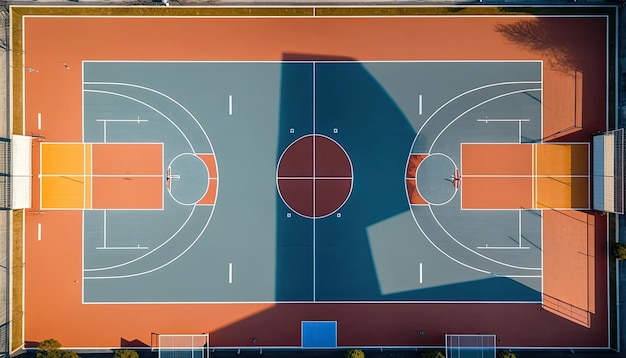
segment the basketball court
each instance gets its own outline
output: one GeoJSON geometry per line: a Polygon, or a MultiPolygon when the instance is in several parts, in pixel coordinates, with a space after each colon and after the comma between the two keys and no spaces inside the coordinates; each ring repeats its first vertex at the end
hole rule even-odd
{"type": "Polygon", "coordinates": [[[74,16],[38,14],[38,8],[13,8],[14,26],[20,26],[22,53],[13,55],[17,95],[23,91],[23,107],[14,104],[14,132],[32,137],[32,206],[24,211],[24,251],[13,255],[24,262],[24,342],[37,342],[54,330],[66,347],[147,347],[161,344],[152,334],[200,334],[201,347],[235,347],[445,346],[451,335],[486,333],[489,344],[501,347],[608,347],[610,334],[607,300],[607,218],[592,210],[591,134],[608,129],[609,16],[393,16],[372,11],[358,16],[342,16],[340,9],[252,9],[259,16],[240,16],[235,9],[204,9],[204,16],[74,16]],[[121,332],[109,326],[96,338],[54,323],[70,314],[78,327],[88,321],[103,326],[114,317],[130,320],[121,332]],[[518,29],[532,30],[534,25],[557,49],[549,53],[529,45],[518,29]],[[485,44],[474,49],[462,44],[461,28],[485,44]],[[36,293],[54,287],[62,297],[51,305],[36,293]],[[390,334],[373,337],[362,326],[386,327],[390,334]],[[64,261],[51,266],[49,253],[63,254],[64,261]],[[434,30],[442,26],[458,29],[455,35],[434,30]],[[412,33],[434,33],[416,43],[412,33]],[[219,29],[225,38],[202,37],[219,29]],[[164,27],[173,32],[155,36],[164,27]]]}
{"type": "MultiPolygon", "coordinates": [[[[536,185],[538,199],[545,192],[543,181],[552,177],[540,170],[533,176],[533,162],[546,156],[563,165],[561,181],[568,181],[569,162],[546,153],[548,145],[529,144],[541,139],[541,62],[289,62],[84,62],[83,122],[84,144],[41,143],[42,210],[84,209],[84,302],[197,302],[498,300],[541,301],[541,218],[530,199],[536,185]],[[421,154],[407,154],[405,148],[426,146],[431,137],[433,148],[414,173],[408,165],[408,191],[417,190],[433,205],[449,211],[458,226],[440,224],[465,244],[445,252],[461,265],[423,262],[433,256],[431,243],[414,240],[424,225],[419,204],[412,207],[417,225],[397,221],[366,236],[369,227],[381,223],[373,218],[398,215],[407,195],[393,195],[394,184],[402,180],[405,164],[421,154]],[[290,243],[279,254],[295,261],[287,270],[295,278],[287,290],[276,292],[275,255],[277,242],[290,243]],[[491,291],[479,290],[465,298],[454,286],[433,294],[426,291],[439,286],[492,279],[491,291]],[[499,215],[499,229],[472,237],[473,226],[494,218],[499,215]],[[516,213],[504,212],[472,212],[473,218],[461,219],[457,209],[516,209],[516,213]],[[150,291],[149,277],[175,289],[166,296],[150,291]],[[487,198],[499,199],[509,190],[527,196],[500,206],[487,198]],[[413,122],[406,120],[395,103],[403,100],[414,105],[413,122]],[[378,276],[365,278],[360,270],[372,254],[378,276]],[[461,188],[448,180],[456,170],[463,178],[463,196],[454,195],[461,188]],[[465,78],[451,89],[435,87],[430,83],[451,83],[463,73],[465,78]],[[203,252],[205,260],[187,260],[183,253],[191,250],[203,252]],[[359,212],[365,203],[374,214],[370,219],[359,212]],[[463,143],[490,138],[494,145],[463,143]],[[492,268],[472,261],[483,259],[495,264],[492,268]],[[369,240],[372,252],[357,249],[369,240]],[[500,164],[508,161],[515,170],[509,172],[500,164]],[[503,155],[500,161],[480,151],[503,155]],[[258,223],[235,228],[234,222],[258,223]],[[377,195],[390,195],[393,199],[372,199],[377,195]],[[390,239],[381,248],[378,236],[390,239]],[[466,136],[470,132],[482,133],[476,138],[466,136]],[[133,231],[130,222],[143,223],[133,231]],[[515,118],[484,120],[490,116],[515,118]],[[410,250],[402,241],[416,243],[410,250]],[[386,145],[395,137],[396,147],[386,145]]],[[[586,179],[587,150],[585,145],[582,152],[586,179]]],[[[571,185],[564,184],[559,198],[566,195],[571,185]]],[[[554,208],[572,208],[565,200],[554,208]]],[[[566,146],[561,155],[572,153],[566,146]]]]}

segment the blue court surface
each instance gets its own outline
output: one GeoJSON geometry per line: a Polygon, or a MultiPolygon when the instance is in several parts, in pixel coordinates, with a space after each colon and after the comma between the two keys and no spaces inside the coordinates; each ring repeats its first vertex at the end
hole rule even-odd
{"type": "MultiPolygon", "coordinates": [[[[288,302],[540,301],[542,283],[540,210],[461,210],[460,191],[449,178],[460,165],[461,143],[533,143],[541,140],[542,62],[533,62],[118,62],[83,62],[83,138],[87,143],[163,143],[163,207],[150,210],[140,208],[84,210],[83,273],[85,303],[288,302]],[[448,159],[430,162],[423,180],[435,204],[413,205],[407,190],[407,172],[412,154],[440,153],[448,159]],[[477,122],[477,118],[525,119],[523,126],[518,122],[494,125],[477,122]],[[487,246],[504,248],[497,250],[481,250],[487,246]]],[[[302,337],[313,346],[328,343],[322,334],[302,337]]]]}

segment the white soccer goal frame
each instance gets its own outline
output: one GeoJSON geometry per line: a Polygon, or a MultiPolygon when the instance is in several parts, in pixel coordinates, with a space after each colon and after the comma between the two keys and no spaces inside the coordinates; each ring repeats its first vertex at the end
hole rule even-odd
{"type": "Polygon", "coordinates": [[[158,334],[157,345],[158,358],[208,358],[209,352],[209,334],[158,334]]]}
{"type": "Polygon", "coordinates": [[[470,357],[479,358],[496,358],[496,348],[497,342],[495,334],[445,334],[445,348],[446,358],[459,358],[470,357]],[[463,353],[465,349],[466,354],[463,353]]]}

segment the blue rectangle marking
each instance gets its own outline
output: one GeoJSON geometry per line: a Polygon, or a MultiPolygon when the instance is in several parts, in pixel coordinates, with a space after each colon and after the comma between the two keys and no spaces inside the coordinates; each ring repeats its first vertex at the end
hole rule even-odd
{"type": "Polygon", "coordinates": [[[302,321],[301,326],[302,341],[301,343],[303,348],[337,348],[337,321],[302,321]]]}

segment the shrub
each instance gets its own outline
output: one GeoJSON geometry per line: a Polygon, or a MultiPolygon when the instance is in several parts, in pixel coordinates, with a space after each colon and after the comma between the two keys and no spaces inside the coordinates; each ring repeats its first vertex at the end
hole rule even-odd
{"type": "Polygon", "coordinates": [[[498,353],[498,358],[516,358],[516,355],[514,353],[507,351],[501,351],[499,352],[498,353]]]}
{"type": "Polygon", "coordinates": [[[432,350],[428,351],[422,352],[422,358],[445,358],[445,356],[441,351],[435,350],[432,350]]]}
{"type": "Polygon", "coordinates": [[[365,358],[365,355],[363,351],[359,349],[349,349],[345,354],[345,358],[365,358]]]}
{"type": "Polygon", "coordinates": [[[38,346],[38,350],[36,354],[36,358],[62,358],[64,352],[60,350],[61,346],[60,342],[54,339],[47,339],[40,342],[38,346]]]}
{"type": "Polygon", "coordinates": [[[80,358],[76,352],[70,351],[63,351],[62,358],[80,358]]]}
{"type": "Polygon", "coordinates": [[[139,356],[137,352],[133,350],[117,350],[116,352],[115,350],[114,358],[139,358],[139,356]]]}
{"type": "Polygon", "coordinates": [[[61,348],[61,343],[54,339],[47,339],[39,343],[38,348],[39,351],[44,351],[57,350],[61,348]]]}
{"type": "Polygon", "coordinates": [[[613,244],[613,250],[612,250],[614,255],[616,259],[622,260],[626,259],[626,243],[619,242],[613,244]]]}
{"type": "Polygon", "coordinates": [[[79,358],[78,353],[71,351],[65,351],[61,350],[61,343],[54,339],[47,339],[39,343],[38,350],[36,354],[36,358],[79,358]]]}

